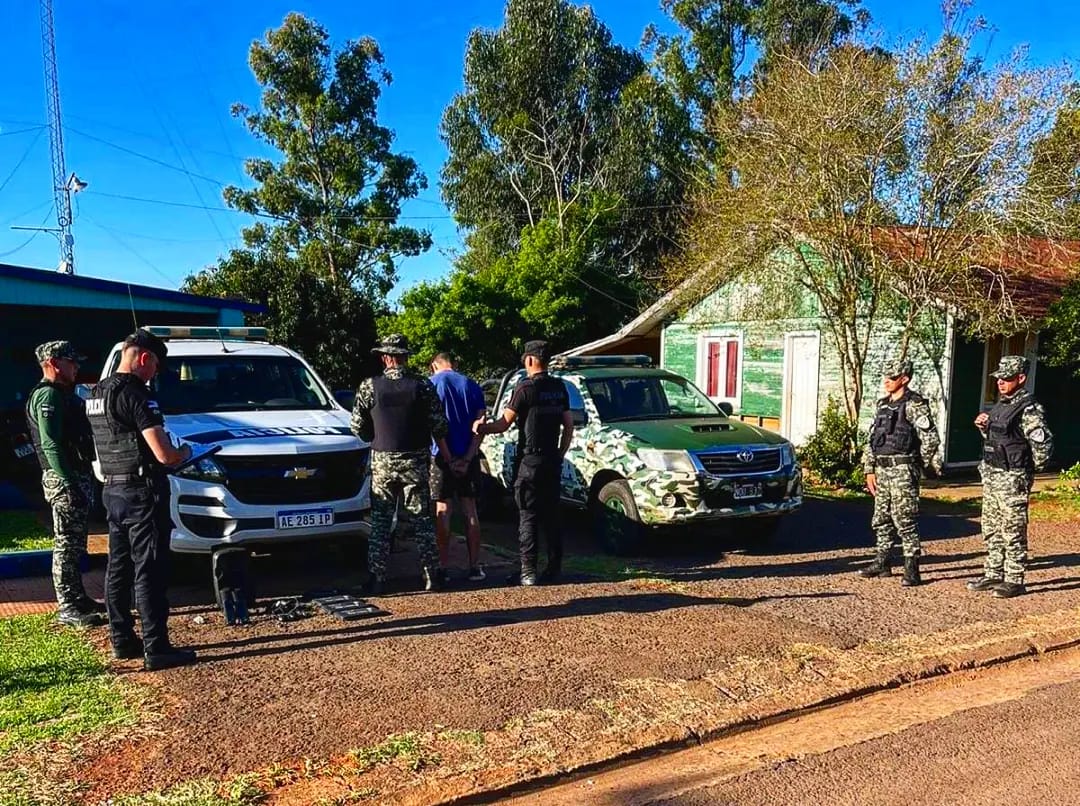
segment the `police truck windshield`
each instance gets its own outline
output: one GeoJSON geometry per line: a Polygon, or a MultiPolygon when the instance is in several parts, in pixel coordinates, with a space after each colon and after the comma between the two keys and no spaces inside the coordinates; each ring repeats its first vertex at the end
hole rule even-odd
{"type": "Polygon", "coordinates": [[[291,356],[243,357],[226,356],[171,356],[152,383],[161,412],[169,415],[231,411],[330,409],[331,404],[326,392],[302,363],[291,356]]]}
{"type": "Polygon", "coordinates": [[[653,419],[719,417],[726,417],[709,398],[687,381],[679,377],[635,376],[586,379],[586,385],[602,421],[609,422],[653,419]]]}

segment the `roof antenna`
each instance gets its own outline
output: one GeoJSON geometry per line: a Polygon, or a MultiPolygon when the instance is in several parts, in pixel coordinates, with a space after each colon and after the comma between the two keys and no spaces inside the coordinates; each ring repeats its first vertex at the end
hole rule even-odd
{"type": "Polygon", "coordinates": [[[130,283],[126,283],[126,285],[129,297],[129,302],[134,324],[136,332],[139,328],[132,295],[130,283]]]}
{"type": "Polygon", "coordinates": [[[227,349],[225,341],[223,337],[222,329],[219,325],[216,329],[221,345],[223,354],[228,354],[231,352],[227,349]]]}

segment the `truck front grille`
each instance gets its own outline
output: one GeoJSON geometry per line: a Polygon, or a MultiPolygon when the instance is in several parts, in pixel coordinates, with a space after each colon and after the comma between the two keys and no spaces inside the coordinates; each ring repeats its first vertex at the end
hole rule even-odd
{"type": "Polygon", "coordinates": [[[715,476],[738,476],[753,473],[777,472],[781,466],[781,452],[779,447],[759,447],[719,452],[699,452],[695,454],[707,474],[715,476]]]}
{"type": "Polygon", "coordinates": [[[314,503],[352,498],[360,492],[367,469],[369,457],[369,448],[348,451],[302,454],[291,456],[226,456],[218,458],[226,471],[226,486],[236,499],[244,503],[258,505],[297,504],[314,503]]]}

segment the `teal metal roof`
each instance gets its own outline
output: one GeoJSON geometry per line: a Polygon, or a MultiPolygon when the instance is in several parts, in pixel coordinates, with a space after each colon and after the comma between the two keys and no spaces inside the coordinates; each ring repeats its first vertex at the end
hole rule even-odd
{"type": "Polygon", "coordinates": [[[140,301],[152,301],[155,310],[200,311],[229,309],[249,313],[266,313],[265,307],[240,300],[203,296],[149,286],[17,266],[0,263],[0,304],[31,305],[54,307],[71,307],[128,308],[133,304],[138,309],[140,301]]]}

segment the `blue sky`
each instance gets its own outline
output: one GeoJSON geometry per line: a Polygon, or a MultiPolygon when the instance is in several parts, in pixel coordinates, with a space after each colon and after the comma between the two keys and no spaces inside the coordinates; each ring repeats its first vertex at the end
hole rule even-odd
{"type": "MultiPolygon", "coordinates": [[[[393,299],[412,283],[445,275],[460,237],[438,193],[438,173],[446,154],[437,132],[442,109],[460,88],[466,35],[475,27],[498,27],[502,16],[502,0],[413,0],[409,3],[255,0],[172,0],[140,4],[132,0],[54,1],[67,167],[90,185],[75,197],[75,269],[82,274],[172,288],[236,244],[246,217],[221,209],[221,185],[243,182],[242,159],[265,152],[228,113],[231,102],[256,105],[259,91],[245,62],[249,45],[293,9],[315,17],[339,43],[366,34],[378,40],[395,80],[380,100],[380,122],[396,131],[396,149],[413,155],[428,178],[429,188],[403,208],[408,223],[431,231],[436,245],[426,255],[403,261],[393,299]]],[[[53,235],[11,230],[11,225],[53,225],[48,131],[41,127],[45,120],[38,0],[5,0],[5,23],[0,33],[0,71],[6,87],[0,97],[0,262],[51,269],[57,264],[57,243],[53,235]]],[[[1059,63],[1080,54],[1080,5],[1069,0],[1022,3],[986,0],[974,7],[996,27],[989,54],[993,57],[1025,43],[1035,64],[1059,63]]],[[[939,3],[928,0],[871,0],[865,4],[888,39],[940,31],[939,3]]],[[[658,0],[598,0],[590,4],[621,44],[634,47],[650,21],[668,28],[658,0]]]]}

